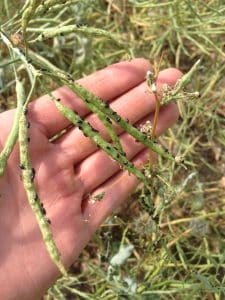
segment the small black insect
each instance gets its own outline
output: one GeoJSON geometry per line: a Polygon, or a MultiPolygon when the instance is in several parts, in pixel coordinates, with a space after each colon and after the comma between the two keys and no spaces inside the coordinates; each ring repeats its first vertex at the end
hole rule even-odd
{"type": "Polygon", "coordinates": [[[56,101],[59,102],[62,100],[59,98],[57,98],[56,101]]]}
{"type": "Polygon", "coordinates": [[[60,36],[62,36],[63,38],[64,34],[63,31],[62,33],[61,31],[60,36]]]}
{"type": "Polygon", "coordinates": [[[148,136],[145,134],[143,134],[143,139],[146,140],[148,139],[148,136]]]}
{"type": "Polygon", "coordinates": [[[37,192],[34,198],[35,201],[38,201],[39,198],[37,192]]]}
{"type": "Polygon", "coordinates": [[[146,189],[145,191],[145,195],[150,195],[150,193],[149,189],[146,189]]]}
{"type": "Polygon", "coordinates": [[[121,155],[126,156],[126,153],[124,151],[120,151],[121,155]]]}
{"type": "Polygon", "coordinates": [[[30,137],[27,138],[28,144],[30,141],[30,137]]]}
{"type": "Polygon", "coordinates": [[[159,215],[155,215],[155,217],[153,214],[152,218],[157,224],[159,221],[159,215]]]}
{"type": "Polygon", "coordinates": [[[79,23],[76,25],[78,28],[82,27],[86,27],[88,25],[85,23],[79,23]]]}
{"type": "Polygon", "coordinates": [[[144,201],[145,200],[145,196],[143,195],[141,195],[140,198],[140,200],[144,201]]]}
{"type": "Polygon", "coordinates": [[[74,81],[73,77],[69,74],[67,74],[67,80],[70,80],[68,81],[74,82],[74,81]]]}
{"type": "Polygon", "coordinates": [[[108,150],[111,150],[111,147],[110,146],[106,146],[107,151],[108,150]]]}
{"type": "Polygon", "coordinates": [[[32,172],[31,179],[33,181],[35,177],[35,174],[36,172],[34,168],[32,168],[32,172]]]}
{"type": "Polygon", "coordinates": [[[48,12],[49,8],[50,7],[45,7],[45,11],[44,9],[43,14],[46,14],[48,12]]]}
{"type": "Polygon", "coordinates": [[[42,215],[46,215],[46,209],[43,207],[41,207],[41,212],[44,214],[42,215]]]}
{"type": "Polygon", "coordinates": [[[110,118],[108,117],[106,117],[107,123],[108,121],[111,125],[112,123],[112,122],[110,118]]]}
{"type": "Polygon", "coordinates": [[[40,71],[45,72],[47,72],[49,70],[45,68],[41,68],[40,71]]]}
{"type": "Polygon", "coordinates": [[[25,56],[25,53],[22,49],[18,49],[21,54],[25,56]]]}
{"type": "Polygon", "coordinates": [[[25,169],[25,166],[23,164],[19,164],[20,169],[23,170],[25,169]]]}
{"type": "Polygon", "coordinates": [[[47,222],[50,226],[51,224],[51,220],[50,219],[46,219],[47,222]]]}

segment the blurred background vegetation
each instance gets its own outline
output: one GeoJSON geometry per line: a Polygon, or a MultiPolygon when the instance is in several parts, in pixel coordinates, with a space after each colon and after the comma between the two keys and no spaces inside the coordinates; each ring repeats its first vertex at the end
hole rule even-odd
{"type": "MultiPolygon", "coordinates": [[[[61,278],[47,293],[45,299],[145,299],[225,299],[225,129],[225,0],[167,0],[162,1],[120,0],[67,0],[51,6],[49,10],[33,17],[28,26],[28,40],[32,40],[36,33],[35,29],[39,29],[66,24],[85,24],[92,27],[104,29],[118,37],[119,44],[106,37],[72,33],[30,45],[31,49],[45,57],[58,67],[70,72],[76,79],[112,63],[137,57],[144,57],[155,65],[164,52],[161,68],[175,66],[185,73],[200,58],[201,63],[190,84],[190,89],[200,92],[201,98],[194,101],[183,101],[179,103],[181,116],[179,122],[159,140],[174,154],[185,155],[187,170],[164,160],[159,161],[158,170],[166,179],[167,183],[164,188],[160,189],[155,201],[163,197],[165,204],[160,214],[159,225],[138,205],[139,192],[134,193],[123,207],[106,221],[72,267],[69,279],[61,278]],[[119,256],[125,258],[119,263],[115,263],[119,256]]],[[[7,50],[0,40],[0,112],[15,107],[15,79],[9,66],[10,62],[7,50]]],[[[21,27],[19,19],[15,16],[25,2],[17,0],[0,0],[0,24],[9,35],[16,33],[21,27]]],[[[25,83],[29,83],[25,69],[21,65],[19,72],[25,83]]],[[[36,89],[36,96],[42,93],[42,89],[36,89]]],[[[49,81],[49,85],[54,88],[54,82],[49,81]]]]}

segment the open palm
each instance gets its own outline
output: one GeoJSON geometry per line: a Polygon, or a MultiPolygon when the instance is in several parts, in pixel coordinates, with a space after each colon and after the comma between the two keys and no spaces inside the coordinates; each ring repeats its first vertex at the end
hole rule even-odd
{"type": "MultiPolygon", "coordinates": [[[[29,106],[27,115],[31,126],[29,130],[30,140],[30,153],[33,166],[36,172],[35,179],[35,185],[39,196],[45,208],[56,243],[61,253],[64,264],[69,267],[87,243],[98,226],[117,206],[123,202],[138,184],[137,178],[125,172],[121,171],[118,164],[102,151],[76,127],[69,128],[66,133],[51,143],[50,138],[71,124],[59,113],[48,96],[44,96],[32,102],[29,106]],[[93,204],[88,199],[92,195],[96,195],[104,191],[104,196],[102,200],[93,204]]],[[[0,178],[0,263],[1,267],[0,278],[1,286],[0,299],[35,299],[41,297],[46,289],[54,282],[59,275],[58,271],[50,259],[44,244],[35,218],[27,201],[21,178],[21,171],[19,167],[19,153],[17,144],[10,158],[4,177],[0,178]]],[[[122,117],[128,118],[131,123],[141,123],[153,117],[154,111],[154,97],[149,95],[145,81],[145,74],[150,68],[149,63],[143,59],[136,59],[130,62],[118,63],[84,78],[78,82],[109,103],[122,117]]],[[[89,121],[95,129],[99,130],[104,138],[108,139],[107,132],[96,116],[90,113],[81,100],[67,88],[63,87],[54,91],[54,95],[89,121]]],[[[139,167],[147,161],[148,152],[141,143],[136,143],[132,137],[122,131],[120,127],[116,128],[127,156],[131,160],[139,167]]],[[[177,120],[178,112],[176,104],[169,104],[161,110],[156,134],[162,133],[177,120]]],[[[0,114],[0,151],[3,146],[12,125],[15,111],[11,110],[0,114]]],[[[165,83],[173,86],[182,73],[175,69],[167,69],[160,73],[158,79],[158,89],[165,83]]]]}

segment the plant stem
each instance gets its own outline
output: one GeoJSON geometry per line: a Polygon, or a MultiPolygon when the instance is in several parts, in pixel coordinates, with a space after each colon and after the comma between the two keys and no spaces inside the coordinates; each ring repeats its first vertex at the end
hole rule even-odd
{"type": "Polygon", "coordinates": [[[25,98],[24,90],[23,89],[22,84],[16,77],[16,83],[17,103],[17,107],[15,117],[14,119],[12,128],[1,153],[0,154],[0,177],[4,175],[4,173],[6,166],[7,162],[16,142],[18,137],[19,125],[19,121],[22,111],[25,98]]]}

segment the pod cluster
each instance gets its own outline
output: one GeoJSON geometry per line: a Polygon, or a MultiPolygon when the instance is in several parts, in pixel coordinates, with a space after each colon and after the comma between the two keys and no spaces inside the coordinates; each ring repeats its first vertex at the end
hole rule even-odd
{"type": "Polygon", "coordinates": [[[91,138],[94,142],[108,154],[116,161],[120,164],[123,169],[128,171],[129,173],[133,174],[139,179],[144,182],[146,182],[146,180],[145,176],[142,171],[136,168],[132,162],[131,162],[127,159],[123,150],[122,151],[114,147],[109,143],[103,139],[99,133],[87,122],[85,121],[75,112],[61,103],[55,100],[55,104],[59,111],[73,124],[79,127],[86,136],[91,138]]]}

